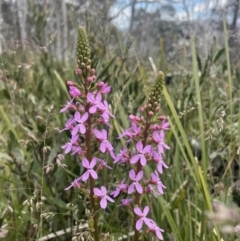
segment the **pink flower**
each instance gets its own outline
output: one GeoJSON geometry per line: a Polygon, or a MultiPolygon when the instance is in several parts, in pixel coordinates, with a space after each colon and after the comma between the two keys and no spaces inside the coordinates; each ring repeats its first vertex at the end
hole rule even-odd
{"type": "Polygon", "coordinates": [[[131,139],[136,136],[139,136],[141,132],[141,127],[138,127],[135,122],[132,122],[131,128],[128,129],[123,132],[119,137],[119,139],[126,136],[130,138],[131,139]]]}
{"type": "Polygon", "coordinates": [[[64,190],[68,190],[72,187],[76,187],[76,188],[80,189],[80,185],[79,181],[81,180],[81,177],[76,178],[71,184],[71,185],[64,189],[64,190]]]}
{"type": "Polygon", "coordinates": [[[102,186],[101,189],[101,190],[98,188],[94,188],[93,190],[95,195],[101,199],[100,204],[101,208],[105,209],[107,206],[107,201],[114,202],[114,200],[110,197],[107,195],[107,191],[106,187],[102,186]]]}
{"type": "Polygon", "coordinates": [[[136,143],[136,147],[139,153],[133,156],[132,157],[130,161],[131,164],[135,164],[140,158],[140,162],[142,166],[145,166],[147,162],[146,159],[145,154],[149,152],[151,150],[151,146],[149,145],[148,145],[143,148],[143,145],[141,141],[138,141],[137,145],[136,143]]]}
{"type": "Polygon", "coordinates": [[[110,195],[111,195],[115,198],[116,197],[121,193],[119,192],[123,192],[127,191],[128,185],[124,183],[125,179],[125,177],[118,186],[110,195]]]}
{"type": "Polygon", "coordinates": [[[139,136],[141,133],[141,127],[138,127],[135,122],[132,122],[132,129],[133,133],[132,131],[132,136],[139,136]]]}
{"type": "Polygon", "coordinates": [[[123,163],[121,162],[125,163],[127,162],[129,158],[128,153],[127,154],[128,149],[125,147],[124,149],[119,152],[121,153],[119,153],[115,156],[113,152],[110,152],[111,155],[114,160],[113,164],[114,162],[114,164],[119,163],[123,163]]]}
{"type": "Polygon", "coordinates": [[[114,118],[114,114],[113,116],[109,110],[108,103],[105,99],[103,103],[99,103],[98,109],[99,108],[100,109],[102,118],[106,120],[109,120],[109,115],[114,118]]]}
{"type": "Polygon", "coordinates": [[[141,122],[141,118],[137,116],[135,116],[131,114],[129,117],[131,121],[136,122],[134,123],[141,122]]]}
{"type": "Polygon", "coordinates": [[[96,164],[96,160],[94,157],[90,163],[89,162],[86,158],[85,158],[82,159],[82,164],[87,170],[82,176],[82,181],[86,181],[89,177],[89,175],[91,175],[93,179],[97,179],[98,177],[97,173],[93,169],[96,164]]]}
{"type": "Polygon", "coordinates": [[[164,131],[162,130],[161,129],[160,134],[156,131],[154,131],[153,136],[154,143],[155,141],[158,145],[158,149],[159,153],[162,153],[160,154],[164,153],[164,148],[166,149],[170,149],[170,148],[164,141],[164,131]]]}
{"type": "Polygon", "coordinates": [[[156,173],[151,173],[151,178],[150,183],[155,184],[153,185],[157,185],[158,190],[160,194],[163,194],[163,189],[164,189],[166,188],[160,180],[159,176],[158,175],[157,171],[154,172],[156,173]]]}
{"type": "Polygon", "coordinates": [[[102,97],[100,93],[99,92],[95,98],[94,95],[92,93],[88,93],[87,95],[87,99],[91,104],[92,105],[89,110],[89,113],[94,114],[97,110],[98,107],[101,102],[102,97]]]}
{"type": "Polygon", "coordinates": [[[154,221],[150,219],[150,224],[149,222],[148,227],[150,232],[155,232],[155,233],[159,240],[163,240],[163,237],[162,232],[164,232],[164,230],[158,227],[156,223],[154,221]]]}
{"type": "Polygon", "coordinates": [[[85,134],[86,130],[86,128],[84,124],[84,123],[88,118],[88,113],[85,113],[81,118],[81,115],[77,110],[74,115],[74,118],[75,120],[78,124],[74,127],[72,131],[72,135],[76,135],[78,132],[78,130],[81,134],[85,134]]]}
{"type": "Polygon", "coordinates": [[[82,96],[81,92],[80,91],[77,87],[73,86],[69,86],[69,94],[73,97],[78,97],[82,96]]]}
{"type": "Polygon", "coordinates": [[[166,123],[163,123],[160,125],[155,124],[150,127],[151,129],[156,131],[159,130],[169,130],[170,123],[168,122],[164,122],[166,123]]]}
{"type": "Polygon", "coordinates": [[[71,119],[68,119],[65,125],[65,128],[59,131],[60,132],[67,130],[71,130],[75,127],[72,125],[76,122],[75,121],[73,118],[69,118],[71,119]]]}
{"type": "Polygon", "coordinates": [[[161,195],[156,191],[155,191],[154,187],[152,185],[148,185],[145,189],[145,192],[148,193],[152,193],[155,197],[159,195],[161,195]]]}
{"type": "Polygon", "coordinates": [[[111,91],[111,87],[107,84],[109,83],[99,82],[97,86],[101,88],[99,91],[100,94],[105,94],[110,92],[111,91]]]}
{"type": "Polygon", "coordinates": [[[105,161],[101,159],[96,158],[97,160],[100,164],[98,167],[98,170],[102,170],[104,166],[105,167],[109,169],[113,169],[111,167],[107,165],[106,161],[105,161]]]}
{"type": "Polygon", "coordinates": [[[111,144],[107,139],[107,132],[104,128],[102,131],[100,131],[96,129],[95,128],[94,133],[97,139],[101,142],[100,146],[100,150],[103,154],[104,153],[107,151],[112,151],[113,149],[113,148],[111,144]]]}
{"type": "Polygon", "coordinates": [[[151,159],[152,157],[153,162],[157,163],[157,168],[160,174],[164,173],[163,172],[163,167],[167,169],[168,167],[164,161],[162,159],[161,153],[157,153],[152,147],[151,153],[152,155],[151,159]]]}
{"type": "Polygon", "coordinates": [[[135,214],[139,217],[138,221],[136,223],[136,229],[139,230],[142,228],[143,222],[148,226],[149,225],[151,225],[151,221],[145,216],[147,215],[149,211],[149,207],[147,206],[146,206],[143,211],[143,213],[139,207],[135,207],[134,210],[135,214]]]}
{"type": "Polygon", "coordinates": [[[119,206],[123,205],[128,207],[129,205],[130,207],[130,203],[135,199],[131,198],[126,198],[128,199],[123,199],[121,200],[121,204],[117,205],[119,206]]]}
{"type": "Polygon", "coordinates": [[[68,140],[70,141],[61,147],[63,149],[65,149],[65,154],[69,153],[72,149],[74,145],[76,145],[79,138],[79,135],[74,135],[76,136],[72,136],[72,138],[68,140]]]}
{"type": "Polygon", "coordinates": [[[82,155],[84,153],[83,149],[79,146],[73,146],[72,149],[72,154],[70,155],[76,155],[74,154],[82,155]]]}
{"type": "Polygon", "coordinates": [[[135,188],[137,192],[141,194],[143,193],[143,189],[140,183],[138,182],[142,179],[143,175],[143,171],[140,171],[136,176],[136,174],[135,170],[131,169],[129,173],[129,176],[132,181],[133,181],[130,185],[128,189],[128,194],[131,194],[134,190],[135,188]]]}
{"type": "Polygon", "coordinates": [[[73,100],[73,99],[69,102],[68,100],[67,103],[60,111],[60,113],[64,112],[69,109],[75,109],[75,106],[72,104],[73,100]]]}

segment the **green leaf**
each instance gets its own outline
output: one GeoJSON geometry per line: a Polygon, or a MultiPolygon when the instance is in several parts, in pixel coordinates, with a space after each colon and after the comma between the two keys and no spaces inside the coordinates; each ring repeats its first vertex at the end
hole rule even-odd
{"type": "Polygon", "coordinates": [[[213,62],[215,63],[222,55],[225,51],[225,48],[220,49],[217,53],[216,52],[213,58],[213,62]]]}

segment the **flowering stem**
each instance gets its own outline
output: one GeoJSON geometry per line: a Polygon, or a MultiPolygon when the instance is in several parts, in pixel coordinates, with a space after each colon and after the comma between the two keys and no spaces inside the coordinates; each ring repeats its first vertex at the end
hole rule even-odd
{"type": "MultiPolygon", "coordinates": [[[[143,134],[143,139],[142,143],[143,145],[143,149],[146,145],[146,144],[148,133],[148,129],[150,128],[150,124],[148,120],[147,120],[145,128],[143,134]]],[[[141,194],[137,192],[135,194],[135,206],[139,206],[140,202],[140,200],[141,194]]],[[[139,232],[136,228],[136,227],[135,225],[135,230],[134,241],[138,241],[139,239],[139,232]]],[[[138,173],[142,170],[142,166],[140,162],[138,162],[137,165],[137,173],[138,173]]],[[[135,213],[135,224],[136,222],[138,217],[135,213]]]]}
{"type": "MultiPolygon", "coordinates": [[[[93,212],[94,231],[94,239],[95,241],[99,241],[98,228],[97,221],[96,208],[94,194],[93,190],[95,186],[95,184],[94,179],[90,176],[89,182],[90,184],[90,197],[91,205],[93,212]]],[[[86,147],[86,156],[89,161],[92,160],[91,149],[91,128],[92,120],[91,122],[91,117],[90,115],[87,121],[87,127],[85,135],[86,147]]],[[[89,105],[86,105],[86,113],[89,109],[89,105]]]]}

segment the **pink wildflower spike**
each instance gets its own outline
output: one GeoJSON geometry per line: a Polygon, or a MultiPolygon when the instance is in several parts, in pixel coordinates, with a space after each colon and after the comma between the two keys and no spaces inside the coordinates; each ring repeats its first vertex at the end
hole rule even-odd
{"type": "Polygon", "coordinates": [[[94,114],[97,110],[98,107],[101,102],[102,97],[100,93],[99,92],[95,98],[94,95],[92,93],[88,93],[87,95],[87,99],[92,105],[89,110],[89,113],[94,114]]]}
{"type": "Polygon", "coordinates": [[[123,199],[121,200],[121,204],[117,205],[119,206],[123,206],[121,205],[128,207],[130,206],[130,203],[135,199],[131,198],[126,198],[128,199],[123,199]]]}
{"type": "Polygon", "coordinates": [[[81,134],[85,134],[86,130],[86,128],[84,124],[88,118],[88,113],[85,113],[81,118],[81,115],[77,110],[74,115],[74,119],[78,124],[74,127],[72,131],[72,135],[76,135],[78,132],[78,130],[81,134]]]}
{"type": "Polygon", "coordinates": [[[111,144],[107,139],[107,131],[104,129],[101,130],[103,131],[100,131],[96,129],[95,128],[94,133],[97,139],[101,142],[100,146],[100,150],[103,154],[104,153],[107,151],[112,151],[113,149],[113,148],[111,144]]]}
{"type": "Polygon", "coordinates": [[[71,184],[71,185],[64,189],[64,190],[68,190],[72,187],[76,187],[76,188],[80,189],[80,185],[79,181],[81,180],[81,177],[76,178],[71,184]]]}
{"type": "Polygon", "coordinates": [[[148,226],[150,232],[155,232],[156,235],[159,240],[163,240],[163,235],[161,234],[165,231],[164,230],[158,227],[156,223],[152,220],[150,220],[150,222],[148,226]]]}
{"type": "Polygon", "coordinates": [[[133,181],[128,188],[128,194],[134,193],[133,192],[135,188],[136,190],[139,194],[142,194],[143,193],[143,189],[140,183],[138,182],[142,179],[143,175],[143,171],[140,171],[136,176],[136,173],[134,169],[131,169],[129,173],[129,176],[132,181],[133,181]]]}
{"type": "Polygon", "coordinates": [[[86,158],[83,158],[82,160],[82,164],[87,170],[82,176],[82,181],[84,181],[88,180],[89,176],[90,175],[91,175],[93,179],[97,179],[98,177],[97,173],[92,169],[95,167],[96,163],[96,159],[94,157],[90,163],[89,162],[86,158]]]}
{"type": "Polygon", "coordinates": [[[149,211],[149,207],[147,206],[143,209],[143,213],[139,207],[135,207],[134,209],[134,213],[139,217],[138,221],[136,223],[136,229],[139,230],[142,228],[143,222],[148,226],[149,225],[151,225],[151,223],[150,219],[149,219],[146,217],[149,211]]]}
{"type": "Polygon", "coordinates": [[[143,148],[143,145],[141,141],[137,141],[139,142],[136,145],[136,149],[138,150],[138,154],[137,154],[133,156],[132,157],[130,161],[131,164],[134,164],[140,160],[141,165],[144,166],[146,165],[147,161],[145,155],[146,154],[150,151],[152,147],[149,145],[148,145],[143,148]]]}
{"type": "Polygon", "coordinates": [[[160,194],[163,194],[163,189],[164,189],[166,188],[161,181],[158,175],[157,171],[153,172],[155,173],[151,173],[151,178],[150,183],[153,183],[151,184],[157,185],[158,190],[160,194]]]}
{"type": "Polygon", "coordinates": [[[160,154],[164,153],[164,148],[166,149],[170,149],[170,148],[164,141],[164,132],[162,129],[159,134],[157,131],[154,131],[153,136],[153,141],[158,144],[158,149],[159,153],[162,153],[160,154]]]}
{"type": "Polygon", "coordinates": [[[69,109],[76,109],[75,105],[72,104],[74,99],[70,100],[72,101],[67,101],[67,103],[60,111],[60,113],[62,113],[68,110],[69,109]]]}
{"type": "Polygon", "coordinates": [[[105,209],[107,206],[107,201],[109,201],[113,203],[115,201],[112,198],[107,195],[107,191],[106,187],[102,186],[100,190],[99,188],[94,188],[93,190],[95,195],[101,199],[100,204],[101,208],[105,209]]]}
{"type": "Polygon", "coordinates": [[[128,185],[123,182],[125,182],[125,178],[124,178],[115,190],[112,192],[111,192],[110,196],[111,194],[114,198],[117,197],[120,193],[121,192],[126,192],[128,187],[128,185]]]}
{"type": "Polygon", "coordinates": [[[79,138],[79,135],[75,135],[77,136],[72,136],[72,138],[68,140],[70,141],[61,147],[63,149],[65,149],[65,154],[69,153],[72,149],[74,145],[76,145],[77,142],[79,138]]]}
{"type": "Polygon", "coordinates": [[[71,119],[68,119],[65,125],[65,126],[66,127],[58,132],[62,132],[66,130],[71,130],[75,127],[72,125],[76,122],[75,121],[73,118],[69,118],[71,119]]]}
{"type": "Polygon", "coordinates": [[[78,88],[74,86],[69,86],[69,94],[73,97],[78,97],[82,96],[82,94],[78,88]]]}

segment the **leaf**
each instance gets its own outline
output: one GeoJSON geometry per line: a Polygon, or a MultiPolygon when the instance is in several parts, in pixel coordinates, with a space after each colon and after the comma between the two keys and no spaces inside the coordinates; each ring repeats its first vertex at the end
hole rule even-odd
{"type": "Polygon", "coordinates": [[[201,72],[202,69],[202,66],[200,57],[197,55],[195,56],[197,57],[198,68],[201,72]]]}
{"type": "Polygon", "coordinates": [[[98,79],[98,80],[102,78],[110,67],[114,62],[116,58],[116,56],[115,56],[106,67],[99,75],[97,79],[98,79]]]}
{"type": "Polygon", "coordinates": [[[3,90],[2,91],[4,96],[9,100],[11,99],[9,92],[5,89],[3,90]]]}
{"type": "Polygon", "coordinates": [[[225,51],[225,48],[220,49],[214,56],[213,59],[214,64],[217,60],[218,60],[225,51]]]}
{"type": "Polygon", "coordinates": [[[66,85],[64,81],[56,70],[53,71],[53,72],[57,78],[62,88],[66,93],[68,97],[68,91],[66,85]]]}
{"type": "Polygon", "coordinates": [[[0,159],[5,159],[7,161],[13,161],[12,157],[5,153],[0,152],[0,159]]]}

